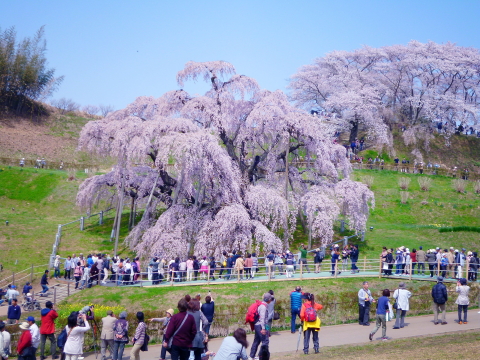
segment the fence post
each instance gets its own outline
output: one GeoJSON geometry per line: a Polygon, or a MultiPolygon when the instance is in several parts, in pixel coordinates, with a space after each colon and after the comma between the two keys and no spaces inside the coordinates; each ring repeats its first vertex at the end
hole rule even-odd
{"type": "Polygon", "coordinates": [[[56,304],[56,289],[58,288],[54,287],[54,297],[53,301],[54,299],[53,303],[56,304]]]}
{"type": "Polygon", "coordinates": [[[34,270],[34,266],[32,263],[31,268],[30,279],[30,283],[34,282],[33,281],[33,274],[34,270]]]}
{"type": "Polygon", "coordinates": [[[174,280],[173,282],[175,275],[175,271],[172,270],[170,276],[171,286],[175,285],[173,284],[174,280]]]}
{"type": "Polygon", "coordinates": [[[207,285],[210,285],[210,265],[208,265],[208,267],[207,272],[208,270],[207,277],[207,285]]]}
{"type": "Polygon", "coordinates": [[[334,271],[334,277],[337,278],[337,274],[338,262],[338,258],[335,262],[334,271]]]}
{"type": "Polygon", "coordinates": [[[15,273],[16,272],[12,271],[12,285],[15,285],[15,273]]]}
{"type": "Polygon", "coordinates": [[[100,211],[99,216],[99,225],[102,225],[103,223],[103,211],[104,210],[100,211]]]}
{"type": "Polygon", "coordinates": [[[412,280],[412,271],[413,265],[412,267],[412,263],[410,260],[409,269],[409,280],[412,280]]]}
{"type": "Polygon", "coordinates": [[[83,231],[84,229],[84,219],[83,215],[80,219],[80,230],[83,231]]]}
{"type": "Polygon", "coordinates": [[[465,270],[465,279],[466,279],[470,278],[468,277],[469,265],[469,259],[467,258],[465,270]]]}
{"type": "Polygon", "coordinates": [[[437,262],[437,277],[440,276],[440,259],[438,259],[437,262]]]}
{"type": "Polygon", "coordinates": [[[367,270],[366,265],[367,259],[365,255],[364,258],[364,272],[368,271],[367,270]]]}
{"type": "Polygon", "coordinates": [[[379,276],[377,277],[381,278],[382,274],[383,266],[382,260],[382,256],[380,256],[380,261],[379,272],[379,276]]]}
{"type": "Polygon", "coordinates": [[[303,262],[300,262],[300,280],[304,279],[303,278],[303,262]]]}

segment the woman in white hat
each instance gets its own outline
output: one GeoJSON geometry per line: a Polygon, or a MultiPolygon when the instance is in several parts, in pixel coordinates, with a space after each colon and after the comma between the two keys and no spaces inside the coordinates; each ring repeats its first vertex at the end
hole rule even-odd
{"type": "Polygon", "coordinates": [[[22,333],[19,340],[18,339],[17,349],[17,353],[19,356],[19,358],[29,355],[29,351],[32,347],[32,337],[31,333],[29,330],[30,326],[28,322],[24,322],[20,324],[20,328],[22,332],[22,333]]]}
{"type": "MultiPolygon", "coordinates": [[[[171,318],[174,314],[174,310],[173,309],[169,309],[165,312],[166,316],[161,318],[153,318],[149,319],[149,321],[156,322],[160,322],[162,323],[161,327],[162,335],[163,335],[169,323],[171,318]]],[[[162,346],[161,349],[160,360],[165,360],[166,358],[166,353],[167,349],[166,348],[162,346]]],[[[162,336],[162,343],[164,340],[164,336],[162,336]]]]}

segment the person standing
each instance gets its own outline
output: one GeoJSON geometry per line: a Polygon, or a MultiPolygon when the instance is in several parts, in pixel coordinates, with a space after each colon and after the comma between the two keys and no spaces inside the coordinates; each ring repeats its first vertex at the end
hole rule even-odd
{"type": "Polygon", "coordinates": [[[307,257],[308,251],[306,246],[302,244],[299,249],[300,255],[300,259],[299,263],[304,266],[304,268],[308,274],[309,272],[309,270],[307,261],[307,257]]]}
{"type": "Polygon", "coordinates": [[[300,286],[297,286],[294,291],[291,292],[290,297],[291,319],[291,333],[295,333],[296,329],[296,324],[295,324],[297,315],[299,318],[302,305],[302,301],[303,293],[300,291],[302,290],[300,286]]]}
{"type": "Polygon", "coordinates": [[[399,282],[398,289],[394,292],[393,296],[396,301],[397,305],[396,316],[396,321],[393,329],[398,329],[404,327],[404,321],[406,313],[409,309],[409,299],[412,295],[410,291],[406,290],[406,284],[403,282],[399,282]]]}
{"type": "Polygon", "coordinates": [[[29,324],[26,322],[24,322],[20,324],[20,329],[22,333],[18,341],[17,348],[18,359],[19,358],[25,358],[29,357],[30,359],[35,354],[31,354],[32,342],[32,338],[31,334],[29,330],[29,324]]]}
{"type": "Polygon", "coordinates": [[[112,357],[112,360],[122,360],[123,356],[124,347],[128,342],[128,329],[129,325],[127,319],[126,321],[127,313],[124,311],[119,314],[119,319],[115,321],[114,325],[114,345],[112,357]]]}
{"type": "Polygon", "coordinates": [[[410,255],[412,267],[412,275],[416,274],[415,273],[415,268],[417,264],[417,251],[414,247],[411,252],[410,255]]]}
{"type": "Polygon", "coordinates": [[[10,338],[11,340],[10,334],[5,330],[5,326],[6,324],[2,321],[0,321],[0,357],[6,360],[10,354],[10,338]]]}
{"type": "Polygon", "coordinates": [[[430,249],[428,249],[426,255],[426,259],[428,263],[430,273],[430,277],[433,278],[434,274],[435,266],[437,262],[436,257],[434,250],[430,249]]]}
{"type": "Polygon", "coordinates": [[[90,325],[86,318],[86,314],[79,315],[83,319],[84,326],[78,326],[78,318],[77,314],[71,314],[67,320],[66,333],[67,331],[67,339],[65,343],[64,350],[66,360],[77,360],[81,355],[83,353],[84,335],[90,329],[90,325]]]}
{"type": "Polygon", "coordinates": [[[8,289],[5,295],[8,300],[9,305],[11,305],[14,299],[18,299],[19,295],[20,295],[18,291],[17,292],[16,287],[15,285],[11,285],[8,289]]]}
{"type": "Polygon", "coordinates": [[[312,338],[314,349],[315,354],[319,353],[319,334],[321,321],[316,312],[324,307],[320,304],[315,302],[313,294],[307,293],[305,296],[306,300],[303,304],[301,309],[300,316],[303,322],[304,342],[304,354],[308,354],[309,350],[309,346],[310,334],[312,334],[312,338]]]}
{"type": "Polygon", "coordinates": [[[363,281],[363,286],[358,292],[359,314],[359,325],[369,326],[370,324],[369,320],[370,310],[371,304],[376,302],[372,296],[371,292],[369,288],[369,284],[367,281],[363,281]]]}
{"type": "Polygon", "coordinates": [[[117,319],[115,318],[112,310],[107,310],[107,316],[102,319],[101,343],[101,352],[102,360],[106,360],[106,349],[108,348],[112,357],[113,353],[114,341],[114,325],[117,319]]]}
{"type": "Polygon", "coordinates": [[[54,262],[54,278],[57,279],[60,277],[60,263],[61,265],[60,259],[60,255],[56,255],[54,262]]]}
{"type": "Polygon", "coordinates": [[[146,325],[144,321],[144,313],[142,312],[137,312],[136,317],[138,321],[138,324],[135,333],[134,337],[132,340],[133,345],[132,349],[130,353],[130,360],[140,360],[140,356],[139,353],[142,346],[144,344],[146,332],[146,325]]]}
{"type": "Polygon", "coordinates": [[[83,269],[81,265],[80,261],[78,261],[74,269],[74,275],[73,273],[75,280],[75,288],[76,290],[79,286],[80,281],[83,274],[83,269]]]}
{"type": "Polygon", "coordinates": [[[314,257],[315,273],[320,273],[321,271],[322,264],[324,257],[324,253],[320,248],[316,248],[314,252],[314,257]]]}
{"type": "MultiPolygon", "coordinates": [[[[257,351],[259,345],[262,344],[262,348],[265,347],[268,349],[269,341],[267,321],[268,321],[268,305],[272,300],[272,295],[269,293],[265,293],[263,296],[263,301],[258,307],[258,320],[254,326],[255,335],[253,343],[251,348],[250,355],[251,358],[255,358],[257,351]]],[[[262,350],[259,351],[262,352],[262,350]]]]}
{"type": "Polygon", "coordinates": [[[53,304],[51,301],[47,301],[45,307],[41,312],[40,342],[40,360],[44,360],[46,358],[44,355],[45,345],[47,337],[50,341],[50,347],[52,355],[52,359],[58,359],[56,352],[55,325],[55,320],[58,316],[58,314],[53,308],[53,304]]]}
{"type": "Polygon", "coordinates": [[[459,294],[455,303],[457,304],[458,308],[458,324],[468,324],[467,318],[467,314],[469,303],[469,294],[470,288],[467,284],[467,280],[465,278],[461,278],[457,281],[456,292],[459,294]],[[463,321],[462,318],[462,311],[463,313],[463,321]]]}
{"type": "Polygon", "coordinates": [[[276,301],[275,297],[274,296],[274,292],[273,290],[269,290],[268,293],[270,293],[272,297],[272,299],[270,303],[269,302],[267,310],[268,312],[268,317],[267,322],[269,332],[270,331],[272,327],[273,322],[274,312],[276,301]]]}
{"type": "Polygon", "coordinates": [[[209,334],[210,328],[213,322],[214,317],[215,313],[215,305],[210,293],[209,291],[209,296],[208,294],[205,298],[205,303],[201,305],[201,311],[204,315],[207,318],[208,322],[207,324],[203,324],[203,330],[208,336],[209,334]]]}
{"type": "Polygon", "coordinates": [[[17,300],[15,297],[12,301],[11,305],[8,307],[7,318],[8,319],[7,324],[11,325],[16,324],[18,324],[21,316],[21,307],[17,304],[17,300]]]}
{"type": "Polygon", "coordinates": [[[171,339],[171,344],[170,351],[172,360],[188,360],[190,353],[190,348],[195,337],[196,333],[196,325],[193,316],[187,313],[188,304],[184,297],[178,303],[177,307],[180,313],[173,315],[166,330],[162,347],[167,348],[171,339]]]}
{"type": "Polygon", "coordinates": [[[376,318],[376,326],[374,330],[369,334],[369,340],[372,341],[375,334],[381,326],[382,328],[382,340],[388,340],[386,333],[386,316],[389,311],[389,305],[390,289],[384,289],[382,293],[382,297],[379,298],[377,303],[376,318]]]}
{"type": "Polygon", "coordinates": [[[68,256],[64,263],[64,277],[65,281],[66,279],[70,280],[71,278],[71,270],[73,266],[73,263],[71,259],[71,256],[68,256]]]}
{"type": "Polygon", "coordinates": [[[418,251],[416,253],[417,269],[418,274],[423,276],[424,274],[425,276],[425,266],[426,256],[425,251],[424,251],[422,246],[420,246],[418,251]],[[421,271],[420,273],[420,269],[422,269],[421,271]]]}
{"type": "Polygon", "coordinates": [[[350,254],[351,266],[351,270],[353,274],[355,273],[359,273],[358,267],[356,265],[357,261],[358,263],[359,253],[358,246],[356,245],[352,245],[351,248],[350,254]]]}
{"type": "Polygon", "coordinates": [[[442,325],[447,325],[446,318],[446,308],[445,304],[448,300],[448,296],[446,287],[443,283],[443,277],[439,276],[437,279],[437,284],[433,286],[432,291],[433,304],[434,316],[434,324],[436,325],[439,323],[438,318],[438,314],[440,310],[442,313],[442,325]]]}
{"type": "Polygon", "coordinates": [[[252,259],[251,254],[247,254],[245,258],[244,264],[245,270],[245,276],[247,280],[252,278],[251,273],[252,268],[253,264],[253,260],[252,259]]]}
{"type": "Polygon", "coordinates": [[[26,320],[28,322],[29,326],[29,330],[31,334],[32,338],[32,347],[34,348],[31,353],[35,354],[37,349],[40,343],[40,334],[39,329],[35,322],[35,318],[33,316],[29,316],[26,320]]]}
{"type": "MultiPolygon", "coordinates": [[[[174,313],[173,309],[168,309],[166,312],[166,316],[162,318],[153,318],[149,319],[149,321],[156,322],[161,322],[162,324],[160,330],[162,335],[163,335],[162,339],[162,343],[164,339],[164,333],[174,313]]],[[[165,360],[166,358],[166,353],[167,349],[166,348],[162,346],[161,349],[160,360],[165,360]]]]}

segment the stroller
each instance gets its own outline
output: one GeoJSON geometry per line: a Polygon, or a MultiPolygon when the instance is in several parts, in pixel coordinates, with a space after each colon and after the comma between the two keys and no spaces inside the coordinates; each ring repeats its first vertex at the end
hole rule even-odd
{"type": "Polygon", "coordinates": [[[34,299],[31,293],[27,293],[26,298],[25,296],[25,301],[22,305],[23,309],[27,312],[28,311],[41,310],[40,302],[34,299]]]}

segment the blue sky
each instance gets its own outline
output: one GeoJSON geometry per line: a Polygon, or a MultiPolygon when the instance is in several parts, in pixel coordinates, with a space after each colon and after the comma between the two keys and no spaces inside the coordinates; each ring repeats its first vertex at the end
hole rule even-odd
{"type": "MultiPolygon", "coordinates": [[[[451,41],[463,46],[480,47],[479,25],[480,1],[421,1],[367,1],[294,1],[270,0],[214,1],[86,0],[3,0],[0,9],[0,26],[2,30],[15,25],[19,39],[33,35],[40,26],[45,25],[49,65],[56,69],[56,75],[65,75],[65,80],[53,98],[69,97],[81,105],[111,105],[116,109],[123,108],[138,96],[147,95],[157,97],[170,90],[177,89],[176,74],[188,60],[201,61],[223,60],[233,63],[238,73],[254,77],[262,88],[285,90],[288,78],[301,66],[334,50],[351,50],[366,45],[374,47],[405,43],[411,40],[443,42],[451,41]]],[[[186,84],[185,89],[194,94],[202,91],[203,87],[197,84],[186,84]]]]}

